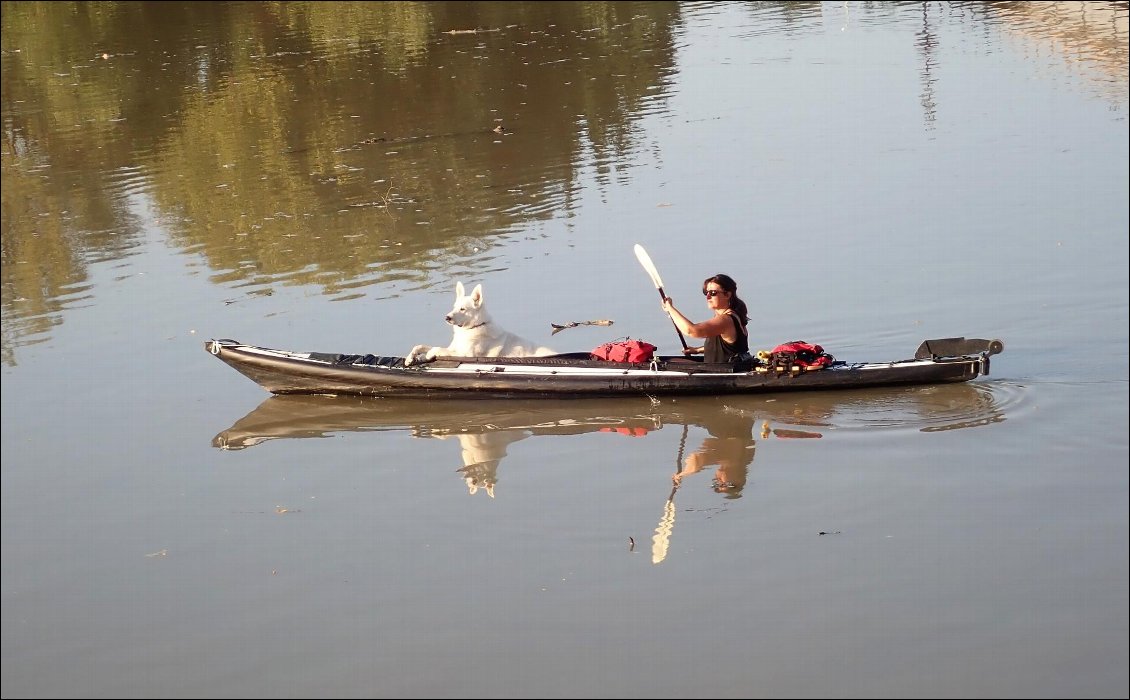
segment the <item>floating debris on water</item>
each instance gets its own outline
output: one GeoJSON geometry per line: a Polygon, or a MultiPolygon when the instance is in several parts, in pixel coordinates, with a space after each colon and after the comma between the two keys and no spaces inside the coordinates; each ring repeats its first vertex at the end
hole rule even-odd
{"type": "Polygon", "coordinates": [[[563,324],[552,323],[550,324],[553,329],[551,336],[564,329],[590,325],[593,326],[610,326],[614,324],[614,320],[602,320],[593,320],[577,322],[571,322],[563,324]]]}

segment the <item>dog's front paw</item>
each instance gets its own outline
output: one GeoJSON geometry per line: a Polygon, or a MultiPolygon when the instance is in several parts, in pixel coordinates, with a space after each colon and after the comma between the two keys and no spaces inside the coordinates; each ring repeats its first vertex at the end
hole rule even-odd
{"type": "Polygon", "coordinates": [[[410,366],[423,363],[432,358],[428,357],[431,347],[426,345],[415,345],[407,355],[404,360],[405,366],[410,366]]]}

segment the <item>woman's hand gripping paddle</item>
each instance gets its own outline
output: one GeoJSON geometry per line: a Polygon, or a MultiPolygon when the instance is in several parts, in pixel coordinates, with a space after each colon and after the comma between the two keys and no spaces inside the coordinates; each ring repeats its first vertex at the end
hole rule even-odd
{"type": "MultiPolygon", "coordinates": [[[[635,255],[642,266],[650,277],[654,285],[657,289],[662,300],[666,301],[667,297],[664,292],[662,281],[656,268],[646,250],[641,245],[637,244],[634,247],[635,255]]],[[[688,345],[673,318],[672,320],[684,350],[688,350],[688,345]]]]}

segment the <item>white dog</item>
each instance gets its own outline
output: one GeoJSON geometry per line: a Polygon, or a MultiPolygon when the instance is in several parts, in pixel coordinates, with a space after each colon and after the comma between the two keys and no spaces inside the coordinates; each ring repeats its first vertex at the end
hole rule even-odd
{"type": "Polygon", "coordinates": [[[510,357],[541,356],[555,354],[554,350],[544,347],[498,327],[487,313],[484,305],[482,285],[477,285],[468,296],[461,282],[457,282],[455,303],[451,311],[444,318],[453,328],[453,340],[448,347],[436,347],[424,345],[415,345],[405,359],[405,364],[410,365],[433,360],[438,356],[473,357],[510,357]]]}

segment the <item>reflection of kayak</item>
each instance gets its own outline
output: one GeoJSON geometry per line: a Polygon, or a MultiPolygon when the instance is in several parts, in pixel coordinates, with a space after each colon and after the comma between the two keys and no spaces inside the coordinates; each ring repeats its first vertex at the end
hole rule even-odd
{"type": "Polygon", "coordinates": [[[662,427],[664,416],[652,412],[646,401],[632,400],[594,403],[589,401],[545,402],[516,406],[513,401],[487,400],[459,404],[439,403],[417,399],[384,399],[367,397],[290,395],[271,397],[213,439],[213,446],[225,449],[243,449],[269,439],[323,437],[342,432],[389,431],[406,430],[419,437],[440,437],[515,432],[540,435],[570,435],[601,431],[640,435],[662,427]]]}
{"type": "Polygon", "coordinates": [[[678,356],[661,356],[648,363],[619,363],[591,359],[588,352],[524,358],[440,358],[431,363],[406,367],[402,357],[291,352],[247,345],[231,340],[206,341],[205,349],[270,392],[278,394],[332,394],[397,397],[491,397],[566,398],[624,396],[722,395],[965,382],[989,373],[989,356],[1004,350],[1000,341],[955,338],[924,341],[913,359],[890,362],[836,363],[813,371],[798,366],[776,367],[753,360],[743,365],[710,364],[678,356]]]}
{"type": "Polygon", "coordinates": [[[777,428],[772,430],[772,434],[778,438],[791,439],[821,438],[822,434],[818,432],[790,429],[777,428]]]}
{"type": "Polygon", "coordinates": [[[655,402],[646,397],[601,399],[437,401],[346,396],[293,395],[268,397],[257,407],[213,438],[215,448],[240,449],[273,439],[325,437],[346,432],[402,431],[418,437],[483,436],[505,433],[528,436],[600,433],[639,437],[668,426],[700,426],[718,438],[738,438],[752,443],[755,424],[763,422],[766,431],[771,421],[778,437],[795,436],[787,431],[803,431],[812,437],[829,430],[886,429],[944,430],[983,425],[1003,420],[987,384],[954,384],[926,387],[910,387],[864,392],[812,392],[779,396],[682,397],[655,402]]]}

